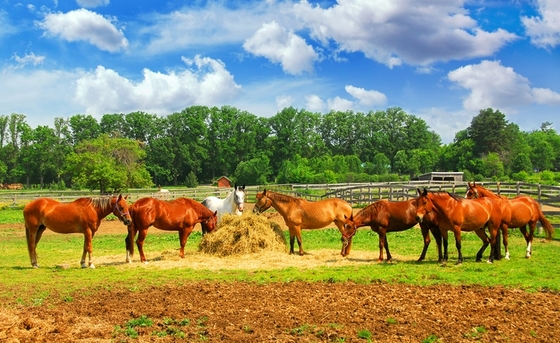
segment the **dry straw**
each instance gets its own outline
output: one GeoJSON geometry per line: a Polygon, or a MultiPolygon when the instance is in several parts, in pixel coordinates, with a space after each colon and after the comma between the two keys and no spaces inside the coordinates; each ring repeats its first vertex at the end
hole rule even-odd
{"type": "Polygon", "coordinates": [[[204,235],[199,245],[199,252],[201,252],[222,257],[233,255],[239,255],[255,253],[266,251],[276,251],[287,252],[285,237],[281,228],[277,223],[268,220],[267,217],[256,215],[248,211],[241,216],[230,214],[226,214],[222,217],[217,230],[210,234],[204,235]]]}

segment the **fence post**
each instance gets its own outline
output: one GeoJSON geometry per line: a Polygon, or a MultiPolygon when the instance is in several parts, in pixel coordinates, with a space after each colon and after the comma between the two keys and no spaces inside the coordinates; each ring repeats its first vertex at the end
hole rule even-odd
{"type": "Polygon", "coordinates": [[[500,182],[497,182],[497,194],[500,195],[501,195],[500,182]]]}
{"type": "Polygon", "coordinates": [[[543,199],[541,199],[542,193],[542,191],[541,184],[538,184],[538,199],[539,201],[543,199]]]}

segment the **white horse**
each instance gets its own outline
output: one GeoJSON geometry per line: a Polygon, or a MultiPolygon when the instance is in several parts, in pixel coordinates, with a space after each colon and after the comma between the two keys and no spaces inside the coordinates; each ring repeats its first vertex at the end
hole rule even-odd
{"type": "Polygon", "coordinates": [[[217,212],[217,219],[219,224],[221,218],[223,214],[228,213],[234,213],[238,215],[242,214],[244,208],[245,190],[245,185],[241,186],[235,185],[234,189],[225,199],[220,199],[214,196],[210,196],[206,198],[202,201],[202,204],[213,212],[217,212]]]}

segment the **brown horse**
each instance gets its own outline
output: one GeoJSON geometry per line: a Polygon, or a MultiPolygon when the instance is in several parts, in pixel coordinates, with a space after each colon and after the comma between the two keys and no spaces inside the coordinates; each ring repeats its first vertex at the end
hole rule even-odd
{"type": "Polygon", "coordinates": [[[96,198],[80,198],[70,203],[61,203],[53,199],[47,198],[39,198],[27,204],[23,210],[26,232],[27,244],[32,266],[37,269],[37,259],[36,248],[44,231],[47,228],[57,233],[84,233],[84,241],[83,254],[81,260],[82,269],[88,266],[85,262],[87,252],[89,256],[89,267],[94,268],[92,252],[92,239],[99,227],[102,219],[111,213],[118,217],[125,225],[129,224],[131,219],[126,197],[119,196],[96,198]]]}
{"type": "Polygon", "coordinates": [[[454,233],[458,252],[458,260],[457,264],[461,264],[463,260],[461,248],[461,231],[474,231],[483,241],[483,245],[476,255],[476,261],[481,261],[483,252],[490,243],[491,251],[488,262],[492,264],[496,247],[496,241],[502,218],[501,203],[501,199],[491,198],[464,199],[456,195],[445,192],[428,192],[425,188],[423,192],[418,189],[419,196],[416,200],[417,221],[421,223],[424,219],[427,212],[435,211],[438,219],[440,229],[443,239],[447,240],[447,233],[450,229],[454,233]],[[490,234],[490,240],[484,229],[487,227],[490,234]]]}
{"type": "Polygon", "coordinates": [[[180,257],[184,259],[184,250],[187,240],[196,224],[201,223],[204,232],[210,232],[214,231],[217,225],[217,212],[213,212],[194,200],[186,198],[178,198],[171,201],[166,201],[148,197],[138,200],[131,205],[130,210],[132,220],[128,227],[128,234],[125,240],[127,253],[125,261],[130,262],[134,252],[134,238],[138,231],[138,237],[136,241],[140,256],[142,262],[146,263],[143,246],[149,226],[153,226],[161,230],[170,231],[178,231],[180,243],[180,257]]]}
{"type": "Polygon", "coordinates": [[[540,204],[535,200],[529,196],[520,195],[511,199],[498,195],[487,189],[474,183],[469,182],[466,195],[467,199],[485,197],[498,198],[502,199],[502,222],[501,227],[503,235],[503,242],[505,250],[505,258],[509,260],[508,241],[508,228],[519,228],[525,239],[527,244],[526,254],[526,258],[530,258],[532,253],[532,243],[537,222],[540,222],[546,233],[547,239],[551,240],[554,232],[554,228],[546,218],[542,212],[540,204]],[[529,232],[527,232],[527,225],[529,225],[529,232]]]}
{"type": "MultiPolygon", "coordinates": [[[[294,254],[294,246],[295,238],[297,238],[299,249],[299,255],[304,255],[301,233],[301,229],[317,229],[322,228],[334,222],[342,235],[345,218],[351,216],[353,212],[351,205],[342,199],[334,198],[330,198],[314,202],[310,202],[304,199],[293,197],[283,194],[265,190],[263,192],[257,193],[255,206],[253,211],[259,213],[264,211],[272,206],[284,218],[285,222],[289,229],[290,237],[290,254],[294,254]]],[[[342,256],[346,256],[350,252],[351,246],[351,240],[341,252],[342,256]]]]}
{"type": "MultiPolygon", "coordinates": [[[[346,219],[344,226],[343,241],[343,251],[346,243],[350,238],[354,236],[358,227],[368,226],[379,235],[379,254],[378,261],[383,261],[383,250],[385,249],[387,253],[387,262],[392,259],[387,239],[386,232],[397,232],[406,230],[411,228],[418,224],[416,217],[416,199],[410,199],[405,201],[393,202],[386,200],[380,200],[373,203],[346,219]]],[[[428,248],[431,241],[429,233],[431,231],[437,242],[439,262],[444,260],[441,249],[441,235],[439,230],[436,213],[432,211],[426,214],[425,218],[420,225],[424,241],[424,248],[418,261],[424,260],[428,248]]],[[[445,251],[447,256],[447,245],[445,251]]]]}

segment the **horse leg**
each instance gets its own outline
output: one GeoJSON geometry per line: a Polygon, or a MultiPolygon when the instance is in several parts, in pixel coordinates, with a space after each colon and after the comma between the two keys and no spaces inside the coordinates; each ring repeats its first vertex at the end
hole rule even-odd
{"type": "Polygon", "coordinates": [[[132,262],[132,258],[134,254],[134,239],[136,235],[136,233],[135,229],[132,225],[132,224],[128,226],[128,233],[126,239],[125,237],[126,253],[126,260],[127,264],[132,262]]]}
{"type": "Polygon", "coordinates": [[[392,256],[389,249],[389,246],[387,238],[386,232],[384,232],[384,245],[387,255],[387,262],[391,262],[392,260],[392,256]]]}
{"type": "Polygon", "coordinates": [[[88,266],[85,262],[86,260],[86,252],[88,255],[89,259],[89,267],[93,269],[95,268],[94,263],[93,265],[92,247],[92,243],[93,235],[91,229],[86,229],[84,232],[84,243],[83,252],[81,260],[81,267],[83,268],[87,268],[88,266]]]}
{"type": "Polygon", "coordinates": [[[39,228],[34,228],[36,227],[30,228],[26,223],[26,237],[28,249],[28,251],[31,263],[33,268],[38,268],[36,250],[36,246],[40,237],[39,233],[38,235],[39,228]]]}
{"type": "Polygon", "coordinates": [[[179,254],[181,258],[184,258],[184,248],[186,244],[187,240],[190,235],[192,231],[194,226],[191,226],[191,227],[180,230],[179,229],[180,249],[180,254],[179,254]]]}
{"type": "Polygon", "coordinates": [[[295,229],[294,229],[291,227],[289,227],[290,241],[290,249],[289,253],[290,255],[296,253],[294,252],[295,234],[295,229]]]}
{"type": "MultiPolygon", "coordinates": [[[[483,244],[477,253],[476,258],[477,263],[482,261],[482,256],[485,250],[490,243],[490,239],[486,233],[486,232],[483,227],[482,229],[480,229],[475,232],[480,239],[482,240],[483,244]]],[[[491,253],[491,258],[492,256],[492,251],[491,253]]]]}
{"type": "MultiPolygon", "coordinates": [[[[431,240],[429,233],[429,228],[424,224],[420,224],[422,234],[424,243],[424,246],[421,254],[417,261],[420,262],[424,260],[427,252],[427,250],[430,244],[431,240]]],[[[439,248],[438,246],[438,251],[440,251],[439,248]]]]}
{"type": "Polygon", "coordinates": [[[303,247],[301,232],[301,228],[300,227],[296,227],[295,232],[296,230],[296,236],[298,244],[299,250],[299,255],[302,256],[305,254],[303,247]]]}
{"type": "Polygon", "coordinates": [[[502,234],[502,241],[504,246],[505,254],[504,258],[507,260],[510,260],[510,255],[508,247],[508,226],[504,224],[501,228],[502,234]]]}
{"type": "Polygon", "coordinates": [[[456,242],[456,247],[458,251],[458,256],[457,265],[459,265],[463,263],[462,247],[461,240],[461,233],[460,228],[455,226],[454,229],[454,234],[456,242]]]}
{"type": "Polygon", "coordinates": [[[145,255],[144,254],[143,247],[144,241],[146,237],[147,233],[147,229],[142,229],[138,230],[138,236],[136,242],[138,249],[141,261],[142,262],[146,264],[147,264],[145,255]]]}
{"type": "Polygon", "coordinates": [[[442,232],[440,229],[441,239],[441,241],[443,245],[443,259],[439,262],[443,262],[444,263],[448,261],[448,231],[446,230],[442,232]]]}
{"type": "Polygon", "coordinates": [[[531,258],[532,254],[532,242],[534,235],[534,234],[536,227],[536,222],[532,223],[533,222],[529,222],[529,232],[527,232],[526,227],[526,225],[520,228],[520,230],[523,234],[525,238],[527,244],[526,253],[526,258],[531,258]]]}

